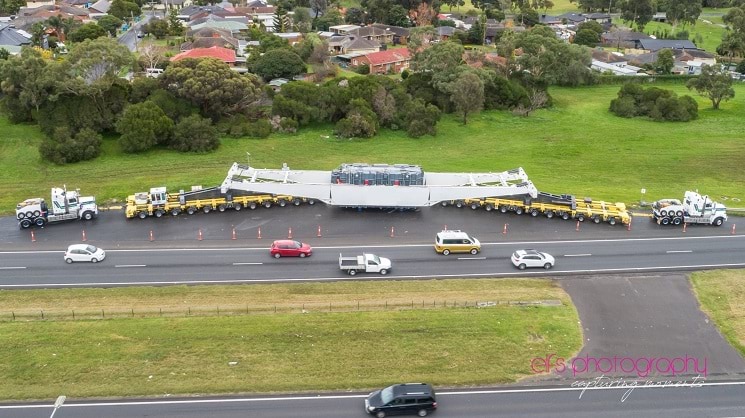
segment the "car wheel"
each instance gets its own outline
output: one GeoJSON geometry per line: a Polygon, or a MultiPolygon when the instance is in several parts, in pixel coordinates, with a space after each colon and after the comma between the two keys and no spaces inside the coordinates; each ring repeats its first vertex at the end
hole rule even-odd
{"type": "Polygon", "coordinates": [[[525,264],[521,264],[517,267],[521,270],[525,270],[526,266],[525,264]]]}
{"type": "Polygon", "coordinates": [[[450,254],[450,251],[448,249],[444,249],[442,252],[442,254],[446,256],[450,254]]]}
{"type": "Polygon", "coordinates": [[[70,258],[66,258],[65,261],[68,264],[70,264],[74,261],[70,258]]]}
{"type": "Polygon", "coordinates": [[[376,417],[379,418],[384,418],[386,416],[385,412],[381,411],[379,411],[376,413],[376,417]]]}
{"type": "Polygon", "coordinates": [[[389,270],[383,269],[381,269],[380,272],[381,275],[387,275],[388,271],[389,270]]]}
{"type": "Polygon", "coordinates": [[[351,276],[355,276],[357,272],[356,270],[352,269],[353,270],[349,270],[348,273],[351,276]]]}
{"type": "Polygon", "coordinates": [[[93,219],[93,213],[89,211],[85,211],[83,215],[83,219],[89,221],[93,219]]]}
{"type": "Polygon", "coordinates": [[[95,264],[96,263],[99,261],[97,258],[93,257],[91,260],[91,262],[95,264]]]}
{"type": "Polygon", "coordinates": [[[474,248],[472,250],[471,248],[470,254],[474,255],[478,254],[479,250],[478,252],[478,249],[474,248]]]}
{"type": "Polygon", "coordinates": [[[426,409],[422,409],[420,410],[419,410],[417,415],[421,417],[427,416],[428,413],[426,409]]]}
{"type": "Polygon", "coordinates": [[[552,268],[552,264],[550,263],[545,263],[544,265],[544,269],[548,270],[552,268]]]}
{"type": "Polygon", "coordinates": [[[278,259],[282,256],[281,255],[280,253],[275,253],[273,256],[278,259]]]}
{"type": "Polygon", "coordinates": [[[301,258],[305,258],[306,256],[306,254],[304,253],[300,253],[299,256],[301,258]]]}

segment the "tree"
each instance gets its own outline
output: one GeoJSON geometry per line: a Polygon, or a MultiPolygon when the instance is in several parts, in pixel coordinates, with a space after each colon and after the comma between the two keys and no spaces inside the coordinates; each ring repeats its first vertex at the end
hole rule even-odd
{"type": "Polygon", "coordinates": [[[322,16],[318,17],[314,20],[314,24],[317,30],[324,31],[328,31],[330,26],[341,25],[344,21],[343,17],[340,11],[336,8],[332,8],[327,10],[322,16]]]}
{"type": "Polygon", "coordinates": [[[702,0],[673,0],[668,2],[667,6],[665,9],[667,19],[674,28],[678,23],[695,25],[696,22],[702,11],[702,0]]]}
{"type": "Polygon", "coordinates": [[[124,22],[120,19],[114,16],[107,14],[98,19],[98,25],[102,27],[110,36],[116,36],[119,28],[121,27],[124,22]]]}
{"type": "Polygon", "coordinates": [[[144,68],[157,68],[160,63],[164,61],[164,55],[166,51],[165,47],[160,47],[153,44],[147,44],[139,49],[140,57],[140,61],[144,68]]]}
{"type": "Polygon", "coordinates": [[[414,13],[414,20],[417,27],[428,26],[432,25],[433,20],[436,18],[437,14],[435,10],[426,2],[421,2],[423,3],[419,4],[414,13]]]}
{"type": "Polygon", "coordinates": [[[87,23],[75,30],[70,34],[69,39],[74,42],[82,42],[87,39],[93,40],[107,35],[107,31],[101,26],[96,23],[87,23]]]}
{"type": "Polygon", "coordinates": [[[451,89],[451,99],[457,111],[463,115],[463,124],[467,124],[468,114],[480,111],[482,109],[484,101],[484,84],[480,77],[473,72],[466,71],[461,73],[453,83],[451,89]]]}
{"type": "Polygon", "coordinates": [[[116,126],[117,132],[121,134],[119,142],[124,152],[129,153],[135,153],[149,150],[157,144],[163,144],[167,143],[174,129],[174,123],[156,104],[150,101],[145,102],[128,106],[124,111],[116,126]]]}
{"type": "Polygon", "coordinates": [[[7,60],[10,58],[10,54],[8,50],[4,48],[0,48],[0,60],[7,60]]]}
{"type": "Polygon", "coordinates": [[[287,78],[291,78],[296,75],[304,73],[306,70],[304,62],[295,52],[285,49],[275,49],[266,53],[258,58],[251,67],[252,72],[260,76],[268,81],[272,79],[282,77],[287,78]]]}
{"type": "Polygon", "coordinates": [[[687,86],[689,90],[694,89],[701,95],[710,99],[714,109],[719,109],[719,105],[722,100],[726,101],[735,97],[735,92],[732,86],[733,81],[728,72],[728,71],[718,66],[714,66],[704,65],[700,76],[694,79],[688,81],[687,86]]]}
{"type": "Polygon", "coordinates": [[[367,14],[362,8],[350,7],[345,14],[345,20],[348,24],[365,25],[367,20],[367,14]]]}
{"type": "Polygon", "coordinates": [[[632,22],[636,24],[639,31],[643,31],[646,24],[650,22],[655,12],[655,9],[652,0],[627,0],[621,4],[621,19],[625,22],[632,22]]]}
{"type": "Polygon", "coordinates": [[[0,13],[7,15],[13,15],[17,14],[22,7],[26,7],[27,4],[26,0],[0,0],[0,13]]]}
{"type": "Polygon", "coordinates": [[[376,134],[378,127],[378,122],[377,117],[370,107],[369,103],[363,99],[355,99],[350,102],[350,109],[347,113],[346,117],[338,121],[335,127],[335,133],[342,138],[351,138],[358,137],[369,138],[376,134]]]}
{"type": "Polygon", "coordinates": [[[582,45],[590,47],[594,47],[598,44],[599,40],[599,36],[596,32],[591,29],[582,29],[577,32],[574,38],[573,43],[578,45],[582,45]]]}
{"type": "Polygon", "coordinates": [[[390,8],[383,23],[389,25],[394,26],[407,27],[411,26],[411,22],[408,11],[405,8],[398,4],[393,4],[390,8]]]}
{"type": "Polygon", "coordinates": [[[310,9],[303,7],[295,7],[293,17],[292,19],[295,31],[302,33],[309,33],[312,28],[312,22],[310,14],[310,9]]]}
{"type": "Polygon", "coordinates": [[[431,72],[433,85],[437,89],[444,92],[449,92],[449,83],[455,80],[464,52],[463,45],[450,41],[435,44],[426,49],[421,51],[416,54],[411,62],[412,70],[422,72],[431,72]]]}
{"type": "Polygon", "coordinates": [[[408,43],[406,44],[411,56],[415,56],[420,51],[427,49],[432,42],[437,38],[437,30],[432,26],[422,26],[420,27],[416,27],[411,29],[408,43]]]}
{"type": "Polygon", "coordinates": [[[584,29],[589,29],[597,33],[598,36],[602,35],[605,31],[602,26],[601,24],[596,21],[592,20],[588,20],[577,25],[577,30],[578,32],[584,29]]]}
{"type": "Polygon", "coordinates": [[[39,52],[31,48],[24,48],[19,56],[0,62],[0,102],[3,109],[12,121],[16,123],[31,120],[33,112],[38,113],[43,104],[56,92],[54,79],[48,67],[47,61],[42,58],[39,52]]]}
{"type": "Polygon", "coordinates": [[[274,31],[277,33],[283,33],[288,32],[291,26],[290,22],[290,18],[287,12],[282,6],[276,8],[273,22],[274,24],[274,31]]]}
{"type": "Polygon", "coordinates": [[[453,7],[458,7],[466,5],[464,0],[444,0],[443,3],[444,4],[448,6],[450,11],[452,12],[453,7]]]}
{"type": "Polygon", "coordinates": [[[314,14],[315,14],[314,19],[318,19],[319,15],[325,14],[328,4],[327,0],[310,0],[310,7],[314,14]]]}
{"type": "Polygon", "coordinates": [[[224,62],[210,58],[196,60],[192,59],[186,59],[171,63],[166,70],[159,78],[164,86],[178,97],[188,100],[200,108],[203,115],[217,120],[223,115],[245,112],[260,98],[260,91],[254,76],[241,75],[231,69],[224,62]]]}
{"type": "Polygon", "coordinates": [[[426,103],[421,99],[416,99],[411,102],[406,111],[405,118],[407,134],[413,138],[417,138],[427,134],[432,135],[436,135],[436,125],[440,118],[441,112],[436,106],[426,103]]]}
{"type": "Polygon", "coordinates": [[[170,143],[170,147],[182,152],[187,152],[204,153],[216,150],[220,144],[217,130],[212,125],[209,119],[202,118],[198,115],[192,115],[184,119],[176,125],[174,132],[173,138],[170,143]]]}
{"type": "Polygon", "coordinates": [[[154,18],[147,23],[143,29],[144,33],[152,34],[157,39],[162,39],[169,35],[170,31],[170,25],[167,21],[158,18],[154,18]]]}
{"type": "Polygon", "coordinates": [[[673,52],[671,49],[664,49],[659,51],[656,63],[656,67],[657,71],[663,74],[670,74],[674,66],[674,60],[675,60],[673,52]]]}
{"type": "Polygon", "coordinates": [[[528,98],[527,105],[521,103],[513,110],[513,114],[525,117],[528,117],[530,113],[538,109],[543,107],[547,104],[549,100],[548,95],[545,91],[537,89],[531,89],[528,94],[528,98]]]}
{"type": "Polygon", "coordinates": [[[47,137],[40,143],[39,152],[43,159],[60,165],[82,161],[90,160],[100,155],[102,139],[100,134],[91,129],[83,129],[74,136],[69,127],[65,126],[58,126],[51,137],[47,137]]]}
{"type": "Polygon", "coordinates": [[[141,16],[141,11],[140,7],[136,3],[124,0],[113,0],[108,11],[108,14],[116,17],[122,20],[126,21],[130,19],[134,16],[141,16]]]}
{"type": "Polygon", "coordinates": [[[184,32],[184,28],[182,20],[178,18],[178,13],[177,9],[173,8],[169,11],[168,19],[169,31],[170,35],[177,36],[181,36],[184,32]]]}

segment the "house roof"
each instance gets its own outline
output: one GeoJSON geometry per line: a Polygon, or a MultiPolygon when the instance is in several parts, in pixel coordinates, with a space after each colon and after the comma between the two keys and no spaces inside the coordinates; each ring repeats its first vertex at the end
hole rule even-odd
{"type": "Polygon", "coordinates": [[[196,38],[201,37],[231,37],[232,33],[228,30],[218,28],[204,27],[202,28],[188,31],[187,36],[191,36],[196,38]]]}
{"type": "Polygon", "coordinates": [[[564,14],[556,16],[559,20],[561,20],[565,19],[569,22],[574,23],[581,23],[587,20],[586,17],[580,14],[572,13],[564,13],[564,14]]]}
{"type": "Polygon", "coordinates": [[[393,32],[396,35],[402,37],[408,37],[410,34],[410,29],[402,27],[394,26],[379,24],[374,24],[370,26],[383,29],[393,32]]]}
{"type": "Polygon", "coordinates": [[[342,43],[344,49],[349,50],[374,49],[380,49],[380,43],[374,40],[368,40],[364,38],[354,38],[348,37],[342,43]]]}
{"type": "Polygon", "coordinates": [[[680,50],[673,50],[673,53],[676,58],[682,61],[685,61],[697,59],[715,59],[717,55],[715,55],[703,50],[693,49],[684,49],[680,50]]]}
{"type": "Polygon", "coordinates": [[[11,29],[10,24],[0,23],[0,45],[20,46],[32,43],[29,39],[25,37],[12,27],[11,29]]]}
{"type": "Polygon", "coordinates": [[[542,14],[539,18],[539,22],[543,24],[560,24],[562,23],[562,19],[556,16],[546,15],[547,14],[542,14]]]}
{"type": "Polygon", "coordinates": [[[393,32],[380,28],[372,26],[367,26],[365,27],[360,27],[356,29],[350,30],[347,33],[351,35],[356,35],[361,37],[376,36],[392,36],[393,32]]]}
{"type": "Polygon", "coordinates": [[[600,61],[605,63],[609,63],[628,62],[628,59],[622,56],[620,56],[611,52],[600,49],[593,49],[591,52],[592,58],[593,60],[600,61]]]}
{"type": "Polygon", "coordinates": [[[212,13],[218,11],[225,11],[224,9],[218,6],[214,6],[212,5],[206,6],[190,5],[179,10],[179,15],[191,17],[192,16],[202,12],[212,13]]]}
{"type": "Polygon", "coordinates": [[[609,19],[612,17],[607,13],[592,13],[584,15],[589,19],[594,19],[592,20],[599,19],[609,19]]]}
{"type": "Polygon", "coordinates": [[[236,59],[236,55],[234,50],[215,46],[208,48],[197,48],[182,52],[172,57],[169,61],[178,61],[187,58],[215,58],[227,63],[235,63],[236,59]]]}
{"type": "Polygon", "coordinates": [[[265,5],[261,6],[256,6],[236,7],[234,12],[246,15],[271,14],[275,14],[276,10],[275,6],[270,6],[265,5]]]}
{"type": "Polygon", "coordinates": [[[204,28],[213,28],[229,30],[229,31],[234,32],[245,30],[249,27],[247,24],[241,22],[230,20],[209,20],[199,24],[192,26],[192,30],[198,30],[204,28]]]}
{"type": "Polygon", "coordinates": [[[601,35],[601,39],[612,40],[616,40],[627,41],[636,41],[642,39],[651,39],[649,35],[640,32],[619,30],[614,32],[606,32],[601,35]]]}
{"type": "Polygon", "coordinates": [[[389,50],[366,54],[365,56],[371,65],[380,65],[404,61],[410,59],[410,54],[407,48],[397,48],[395,49],[389,49],[389,50]]]}
{"type": "Polygon", "coordinates": [[[452,27],[446,26],[441,26],[437,28],[438,35],[441,36],[451,36],[455,33],[456,29],[452,27]]]}
{"type": "Polygon", "coordinates": [[[238,48],[238,40],[234,38],[230,37],[202,37],[194,39],[193,41],[188,49],[203,48],[208,48],[216,46],[221,48],[236,49],[238,48]]]}
{"type": "Polygon", "coordinates": [[[642,48],[643,49],[651,51],[657,51],[661,49],[669,48],[674,49],[698,49],[696,45],[689,40],[679,40],[657,39],[640,39],[639,42],[642,48]]]}
{"type": "Polygon", "coordinates": [[[107,13],[110,8],[111,4],[108,0],[99,0],[92,4],[90,8],[102,13],[107,13]]]}

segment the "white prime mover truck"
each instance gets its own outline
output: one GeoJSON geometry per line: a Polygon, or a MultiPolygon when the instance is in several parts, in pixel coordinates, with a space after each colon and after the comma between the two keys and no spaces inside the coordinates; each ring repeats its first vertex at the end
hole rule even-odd
{"type": "Polygon", "coordinates": [[[355,275],[358,273],[380,273],[381,275],[385,275],[391,271],[392,265],[390,260],[373,254],[365,253],[357,256],[345,257],[340,253],[339,260],[339,266],[341,270],[345,271],[350,275],[355,275]]]}
{"type": "Polygon", "coordinates": [[[48,223],[77,219],[84,220],[90,220],[98,215],[98,210],[95,198],[90,196],[82,197],[80,195],[79,190],[72,191],[68,191],[64,188],[51,188],[51,203],[49,206],[44,198],[35,198],[27,199],[17,204],[16,213],[20,228],[28,228],[34,225],[38,227],[42,227],[48,223]]]}
{"type": "Polygon", "coordinates": [[[677,199],[664,199],[654,202],[652,206],[653,212],[653,218],[658,224],[667,225],[680,225],[681,223],[692,224],[704,224],[720,226],[728,219],[725,206],[712,200],[706,195],[700,195],[699,193],[691,191],[685,191],[683,203],[677,199]]]}

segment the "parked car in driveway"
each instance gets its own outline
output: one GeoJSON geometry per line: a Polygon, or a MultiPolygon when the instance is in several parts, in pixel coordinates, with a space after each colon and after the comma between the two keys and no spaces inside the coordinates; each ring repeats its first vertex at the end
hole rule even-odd
{"type": "Polygon", "coordinates": [[[272,243],[270,250],[270,255],[276,258],[285,257],[299,257],[303,258],[312,255],[312,247],[308,244],[293,240],[277,240],[272,243]]]}
{"type": "Polygon", "coordinates": [[[518,250],[514,252],[511,258],[512,264],[522,270],[526,268],[533,268],[531,267],[550,269],[555,265],[555,258],[549,254],[531,249],[526,249],[524,250],[518,250]]]}
{"type": "Polygon", "coordinates": [[[104,250],[95,246],[86,244],[74,244],[69,246],[64,255],[64,259],[66,263],[70,264],[74,262],[89,262],[96,263],[104,260],[106,254],[104,250]]]}
{"type": "Polygon", "coordinates": [[[397,384],[389,386],[383,389],[372,392],[365,400],[365,412],[378,418],[382,418],[393,415],[416,415],[423,417],[436,410],[437,406],[435,393],[431,385],[423,383],[407,383],[405,384],[397,384]]]}

